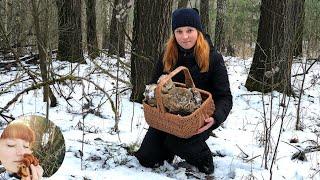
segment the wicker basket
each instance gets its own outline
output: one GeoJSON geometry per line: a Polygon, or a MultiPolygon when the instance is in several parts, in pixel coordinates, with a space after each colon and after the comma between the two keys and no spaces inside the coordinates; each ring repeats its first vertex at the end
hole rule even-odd
{"type": "Polygon", "coordinates": [[[155,94],[156,96],[157,107],[153,107],[144,102],[143,103],[144,113],[147,124],[152,127],[176,136],[183,138],[188,138],[192,136],[200,128],[204,125],[204,120],[210,117],[213,113],[215,108],[211,93],[197,88],[196,89],[188,69],[186,67],[180,66],[173,71],[167,76],[161,79],[161,80],[157,86],[155,94]],[[162,99],[160,94],[164,84],[170,79],[174,76],[180,72],[180,71],[184,71],[185,80],[185,84],[176,82],[173,83],[177,86],[189,88],[193,88],[200,92],[203,101],[200,108],[196,109],[192,114],[185,116],[177,115],[166,112],[165,108],[163,104],[162,99]]]}

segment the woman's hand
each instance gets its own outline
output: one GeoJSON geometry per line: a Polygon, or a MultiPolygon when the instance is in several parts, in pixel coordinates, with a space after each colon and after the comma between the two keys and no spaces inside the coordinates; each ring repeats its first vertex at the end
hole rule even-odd
{"type": "Polygon", "coordinates": [[[31,173],[28,177],[22,178],[22,180],[41,180],[43,175],[43,168],[39,165],[36,166],[32,164],[30,165],[31,173]]]}
{"type": "Polygon", "coordinates": [[[43,168],[39,165],[35,166],[32,164],[31,163],[30,167],[32,175],[32,180],[38,180],[42,179],[43,173],[43,168]]]}
{"type": "Polygon", "coordinates": [[[208,118],[204,120],[205,122],[204,126],[199,129],[198,130],[194,135],[196,135],[201,133],[205,131],[211,127],[214,123],[214,119],[211,117],[208,118]]]}

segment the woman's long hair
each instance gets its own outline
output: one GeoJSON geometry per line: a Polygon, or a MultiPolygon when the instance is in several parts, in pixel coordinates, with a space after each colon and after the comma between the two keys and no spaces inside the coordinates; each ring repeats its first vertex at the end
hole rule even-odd
{"type": "MultiPolygon", "coordinates": [[[[198,30],[198,35],[196,43],[194,49],[195,58],[201,72],[207,72],[209,68],[209,58],[210,48],[202,33],[198,30]]],[[[164,69],[163,71],[168,73],[173,70],[173,66],[177,63],[178,57],[178,44],[173,34],[169,39],[166,44],[166,47],[163,58],[164,69]]]]}
{"type": "Polygon", "coordinates": [[[0,137],[0,139],[5,139],[9,138],[16,139],[21,139],[26,141],[30,143],[31,145],[35,140],[35,134],[33,130],[28,126],[24,124],[19,122],[19,123],[12,122],[5,128],[0,137]]]}

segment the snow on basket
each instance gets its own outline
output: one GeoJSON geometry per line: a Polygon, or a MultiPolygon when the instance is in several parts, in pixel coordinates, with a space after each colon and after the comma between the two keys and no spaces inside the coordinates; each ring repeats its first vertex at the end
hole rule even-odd
{"type": "Polygon", "coordinates": [[[211,93],[200,89],[196,88],[194,84],[191,76],[188,69],[186,67],[180,66],[166,76],[161,78],[155,90],[156,107],[153,107],[145,102],[143,102],[143,106],[145,119],[149,126],[174,135],[178,137],[184,138],[188,138],[192,136],[198,129],[204,125],[204,120],[212,115],[215,109],[215,106],[212,97],[211,93]],[[178,114],[173,114],[168,112],[164,106],[163,102],[163,98],[161,97],[161,93],[164,85],[181,71],[183,71],[185,78],[185,84],[176,82],[172,82],[178,87],[191,88],[195,90],[200,92],[202,100],[200,107],[190,114],[185,116],[182,116],[178,114]]]}

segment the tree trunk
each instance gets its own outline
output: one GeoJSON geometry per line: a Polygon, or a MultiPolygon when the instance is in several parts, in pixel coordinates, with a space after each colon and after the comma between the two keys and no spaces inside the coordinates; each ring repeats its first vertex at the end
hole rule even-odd
{"type": "Polygon", "coordinates": [[[114,0],[113,2],[112,15],[109,30],[110,28],[109,34],[108,51],[109,54],[113,55],[120,54],[118,50],[118,45],[119,41],[118,39],[120,36],[120,30],[117,28],[119,27],[117,18],[116,17],[120,10],[118,7],[121,0],[114,0]]]}
{"type": "Polygon", "coordinates": [[[109,40],[108,49],[108,53],[114,55],[115,55],[119,53],[120,57],[124,57],[125,55],[125,36],[126,38],[125,32],[127,21],[127,11],[129,7],[127,7],[127,4],[128,0],[115,0],[114,3],[110,28],[109,40]]]}
{"type": "MultiPolygon", "coordinates": [[[[32,10],[32,15],[36,34],[38,50],[39,52],[40,65],[40,69],[42,80],[43,82],[47,82],[49,79],[48,66],[47,68],[48,58],[48,53],[47,55],[48,49],[47,43],[48,41],[48,26],[49,28],[48,21],[49,15],[48,8],[48,4],[50,4],[46,1],[42,0],[40,1],[46,4],[42,6],[46,8],[46,9],[41,12],[45,13],[43,19],[47,19],[44,23],[41,28],[40,25],[40,18],[38,2],[35,0],[31,0],[32,10]]],[[[49,98],[50,100],[50,105],[51,107],[55,107],[57,105],[57,101],[51,90],[49,85],[45,85],[43,88],[43,101],[49,103],[49,98]]]]}
{"type": "Polygon", "coordinates": [[[302,48],[303,38],[304,20],[305,15],[304,10],[304,6],[305,0],[294,0],[294,20],[295,24],[294,28],[295,32],[294,41],[294,56],[302,56],[302,52],[303,46],[302,48]]]}
{"type": "Polygon", "coordinates": [[[130,0],[122,0],[123,6],[122,8],[126,11],[123,11],[120,15],[120,21],[119,28],[120,26],[119,43],[119,53],[120,57],[125,57],[126,37],[126,30],[128,19],[129,10],[131,7],[132,6],[128,4],[130,0]]]}
{"type": "Polygon", "coordinates": [[[102,48],[104,49],[108,49],[109,47],[109,43],[110,29],[109,31],[110,23],[110,17],[112,17],[112,8],[109,3],[109,0],[105,0],[103,8],[103,19],[104,23],[103,28],[103,37],[102,48]]]}
{"type": "Polygon", "coordinates": [[[132,47],[131,54],[131,78],[132,88],[131,101],[142,102],[145,85],[150,80],[153,70],[153,68],[156,62],[160,57],[160,55],[164,48],[165,43],[168,39],[171,28],[171,16],[173,0],[163,0],[155,1],[143,0],[135,1],[134,8],[133,42],[132,47]]]}
{"type": "Polygon", "coordinates": [[[118,22],[116,18],[117,15],[119,10],[117,9],[118,3],[119,5],[120,0],[114,0],[113,5],[112,12],[112,16],[109,29],[110,30],[109,33],[108,51],[108,53],[112,55],[116,55],[117,54],[118,40],[119,35],[118,22]]]}
{"type": "Polygon", "coordinates": [[[208,34],[210,33],[210,29],[209,14],[209,0],[201,0],[200,3],[200,12],[201,22],[203,26],[203,32],[208,34]]]}
{"type": "Polygon", "coordinates": [[[189,0],[179,0],[178,3],[178,8],[186,8],[188,5],[189,0]]]}
{"type": "MultiPolygon", "coordinates": [[[[3,36],[9,36],[9,32],[8,34],[9,28],[9,12],[10,14],[9,5],[9,0],[4,0],[3,4],[3,8],[0,9],[3,10],[3,14],[2,12],[3,18],[3,36]]],[[[6,54],[8,53],[9,48],[11,45],[10,39],[9,37],[9,42],[6,42],[9,44],[5,45],[4,46],[3,53],[6,54]]],[[[6,41],[1,38],[1,41],[6,41]]],[[[2,47],[2,44],[1,45],[2,47]]]]}
{"type": "Polygon", "coordinates": [[[215,38],[214,42],[215,46],[216,47],[218,51],[223,51],[224,53],[225,42],[224,44],[225,38],[224,27],[224,23],[226,15],[226,0],[217,0],[217,15],[216,19],[215,34],[215,38]]]}
{"type": "Polygon", "coordinates": [[[96,0],[87,0],[84,2],[86,2],[87,28],[87,42],[88,54],[90,57],[90,58],[94,59],[99,55],[97,38],[96,21],[96,9],[95,11],[96,4],[96,0]]]}
{"type": "Polygon", "coordinates": [[[24,29],[22,23],[25,23],[25,19],[26,17],[25,12],[22,7],[23,5],[21,1],[15,1],[17,10],[16,11],[20,13],[15,13],[16,25],[16,30],[15,37],[17,52],[18,56],[22,56],[23,54],[22,47],[26,44],[24,40],[23,42],[23,33],[24,29]]]}
{"type": "Polygon", "coordinates": [[[291,88],[291,68],[293,56],[293,49],[294,27],[292,5],[292,0],[283,0],[280,2],[277,0],[262,0],[261,8],[261,12],[256,46],[253,60],[245,86],[249,91],[270,92],[274,90],[290,95],[292,93],[291,88]]]}
{"type": "Polygon", "coordinates": [[[9,14],[9,0],[4,0],[4,25],[3,25],[5,33],[7,34],[8,30],[8,26],[9,20],[8,21],[9,17],[8,18],[9,14]]]}
{"type": "Polygon", "coordinates": [[[84,63],[84,59],[82,49],[82,45],[81,22],[81,0],[57,0],[58,14],[58,28],[59,32],[58,49],[58,60],[65,60],[71,62],[79,62],[84,63]]]}

